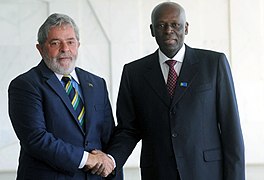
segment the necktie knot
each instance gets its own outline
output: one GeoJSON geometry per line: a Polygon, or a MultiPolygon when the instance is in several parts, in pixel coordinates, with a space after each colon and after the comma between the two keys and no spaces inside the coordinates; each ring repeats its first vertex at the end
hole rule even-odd
{"type": "Polygon", "coordinates": [[[65,83],[69,83],[67,82],[71,81],[71,77],[72,79],[71,75],[63,75],[62,79],[61,80],[65,83]]]}
{"type": "Polygon", "coordinates": [[[174,65],[175,65],[177,61],[175,60],[167,60],[166,63],[170,68],[174,67],[174,65]]]}
{"type": "Polygon", "coordinates": [[[64,86],[65,89],[67,94],[72,97],[69,98],[72,99],[74,95],[73,92],[74,92],[72,83],[71,82],[72,77],[69,75],[64,75],[61,80],[65,83],[64,86]]]}

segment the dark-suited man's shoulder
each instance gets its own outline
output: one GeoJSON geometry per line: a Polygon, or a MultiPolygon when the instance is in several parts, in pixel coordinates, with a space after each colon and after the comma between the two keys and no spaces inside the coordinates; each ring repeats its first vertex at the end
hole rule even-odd
{"type": "Polygon", "coordinates": [[[28,83],[31,82],[31,83],[35,81],[39,80],[39,75],[38,77],[39,72],[37,66],[33,67],[27,71],[20,74],[12,80],[10,84],[15,83],[13,82],[27,81],[28,83]]]}
{"type": "Polygon", "coordinates": [[[79,78],[84,79],[90,81],[92,82],[90,83],[95,83],[101,86],[102,84],[104,87],[105,83],[106,83],[104,78],[92,73],[85,70],[79,67],[76,67],[75,70],[79,78]]]}
{"type": "Polygon", "coordinates": [[[209,57],[213,57],[220,56],[224,55],[224,53],[212,50],[206,49],[195,48],[191,48],[189,49],[195,53],[195,54],[199,56],[206,57],[206,56],[209,57]]]}
{"type": "Polygon", "coordinates": [[[83,75],[89,76],[90,78],[97,79],[98,80],[103,78],[91,72],[85,70],[79,67],[76,67],[75,69],[77,73],[81,73],[83,75]]]}
{"type": "Polygon", "coordinates": [[[158,55],[157,51],[153,53],[145,56],[139,59],[133,61],[126,64],[124,65],[127,67],[134,69],[134,68],[139,69],[137,68],[143,67],[151,62],[156,61],[154,60],[158,60],[158,55]]]}

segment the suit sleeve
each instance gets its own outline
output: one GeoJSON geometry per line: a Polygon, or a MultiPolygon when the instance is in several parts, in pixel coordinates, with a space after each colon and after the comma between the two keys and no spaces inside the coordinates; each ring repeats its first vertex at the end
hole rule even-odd
{"type": "Polygon", "coordinates": [[[115,129],[113,137],[111,139],[107,152],[114,157],[117,166],[117,170],[121,169],[121,168],[125,163],[127,159],[130,155],[138,142],[141,139],[137,122],[136,114],[133,101],[133,95],[132,88],[131,82],[132,84],[132,79],[129,75],[129,71],[126,64],[122,73],[120,86],[118,95],[117,104],[117,120],[118,124],[115,129]]]}
{"type": "Polygon", "coordinates": [[[245,178],[244,146],[238,110],[234,86],[230,68],[225,55],[222,54],[219,61],[217,88],[218,92],[217,93],[218,97],[217,102],[218,109],[217,107],[219,125],[222,141],[224,161],[224,180],[244,180],[245,178]]]}
{"type": "Polygon", "coordinates": [[[77,171],[80,162],[83,155],[84,149],[81,147],[77,147],[65,142],[61,139],[54,137],[52,133],[51,133],[46,130],[44,109],[41,102],[46,100],[41,97],[41,92],[36,87],[33,82],[31,82],[24,77],[20,76],[11,82],[9,88],[8,94],[9,96],[9,114],[12,124],[20,142],[22,149],[31,156],[48,164],[52,167],[58,170],[68,174],[73,175],[75,171],[77,171]]]}
{"type": "Polygon", "coordinates": [[[108,93],[106,83],[104,79],[102,79],[103,83],[104,95],[104,117],[105,121],[102,132],[103,133],[102,136],[103,138],[101,139],[102,143],[103,150],[105,150],[105,149],[113,131],[115,125],[113,117],[112,110],[110,102],[108,95],[108,93]]]}

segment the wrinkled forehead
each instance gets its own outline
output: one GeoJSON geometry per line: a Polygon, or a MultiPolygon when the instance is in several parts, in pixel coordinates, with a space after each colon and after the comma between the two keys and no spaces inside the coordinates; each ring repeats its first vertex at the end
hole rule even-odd
{"type": "Polygon", "coordinates": [[[48,33],[47,40],[54,39],[77,39],[74,29],[71,24],[62,24],[64,25],[56,26],[51,27],[48,33]]]}

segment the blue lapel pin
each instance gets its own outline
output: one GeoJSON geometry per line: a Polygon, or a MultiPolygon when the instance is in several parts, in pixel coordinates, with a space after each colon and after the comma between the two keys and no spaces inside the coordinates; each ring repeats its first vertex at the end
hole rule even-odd
{"type": "Polygon", "coordinates": [[[186,82],[181,82],[180,85],[182,87],[187,87],[188,85],[188,83],[186,82]]]}

